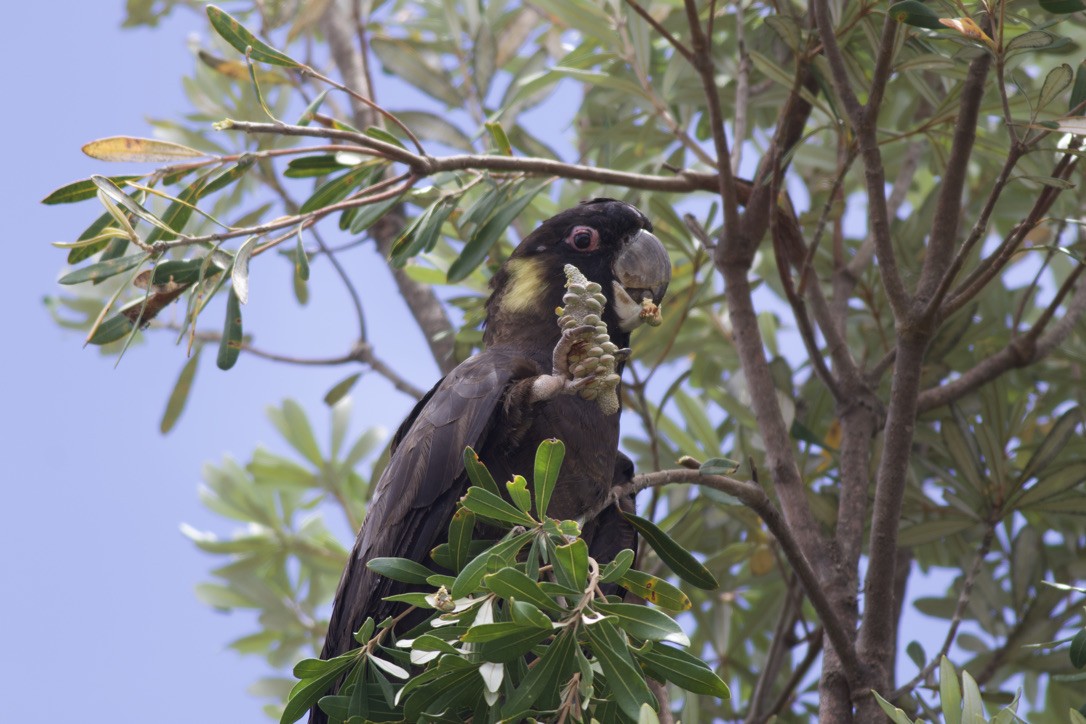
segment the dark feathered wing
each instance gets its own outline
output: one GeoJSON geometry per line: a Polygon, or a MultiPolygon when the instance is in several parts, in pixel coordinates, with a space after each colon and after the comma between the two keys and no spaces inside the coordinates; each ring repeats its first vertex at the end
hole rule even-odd
{"type": "Polygon", "coordinates": [[[444,539],[455,505],[468,485],[461,458],[466,445],[480,450],[500,414],[507,390],[518,381],[541,373],[536,364],[508,350],[487,350],[467,360],[445,377],[417,407],[398,434],[399,440],[377,487],[339,586],[322,657],[326,660],[354,648],[353,634],[370,615],[378,622],[396,612],[397,606],[380,599],[404,591],[406,587],[367,569],[365,562],[376,557],[403,557],[427,564],[429,551],[444,539]]]}

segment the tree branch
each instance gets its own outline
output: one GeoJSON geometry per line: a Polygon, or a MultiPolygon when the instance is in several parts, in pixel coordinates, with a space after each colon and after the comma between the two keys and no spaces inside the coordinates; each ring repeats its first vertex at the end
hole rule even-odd
{"type": "Polygon", "coordinates": [[[1086,311],[1086,285],[1081,285],[1075,290],[1062,317],[1045,333],[1046,328],[1061,303],[1086,267],[1080,264],[1072,272],[1064,282],[1054,298],[1031,329],[1023,335],[1016,337],[1002,350],[986,358],[951,382],[921,392],[918,399],[918,412],[923,413],[954,402],[1010,370],[1027,366],[1046,356],[1068,338],[1086,311]]]}
{"type": "Polygon", "coordinates": [[[859,664],[853,649],[850,632],[842,625],[804,551],[792,534],[792,529],[761,487],[754,484],[719,475],[703,475],[698,470],[675,469],[637,475],[629,484],[614,487],[604,501],[586,513],[583,520],[587,522],[621,499],[646,489],[675,483],[690,484],[711,488],[735,497],[757,514],[777,540],[785,556],[799,578],[834,647],[838,651],[845,665],[853,671],[859,671],[859,664]]]}

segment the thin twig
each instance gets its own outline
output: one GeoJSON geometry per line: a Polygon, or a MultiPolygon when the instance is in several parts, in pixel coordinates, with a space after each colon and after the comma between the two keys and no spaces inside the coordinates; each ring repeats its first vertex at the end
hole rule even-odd
{"type": "Polygon", "coordinates": [[[939,665],[941,658],[948,653],[955,640],[960,625],[969,602],[976,578],[991,547],[995,530],[995,522],[993,521],[986,527],[984,535],[964,580],[959,595],[944,642],[939,651],[919,673],[910,681],[897,689],[887,700],[894,701],[911,691],[915,686],[924,681],[939,665]]]}

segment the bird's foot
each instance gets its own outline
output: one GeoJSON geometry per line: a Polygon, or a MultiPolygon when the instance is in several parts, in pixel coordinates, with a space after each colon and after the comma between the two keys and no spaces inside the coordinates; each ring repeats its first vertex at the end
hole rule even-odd
{"type": "Polygon", "coordinates": [[[536,402],[550,400],[564,394],[579,394],[596,381],[596,375],[584,366],[585,353],[592,341],[596,331],[593,325],[570,326],[563,330],[562,335],[552,354],[552,373],[548,375],[539,375],[532,384],[531,401],[536,402]]]}

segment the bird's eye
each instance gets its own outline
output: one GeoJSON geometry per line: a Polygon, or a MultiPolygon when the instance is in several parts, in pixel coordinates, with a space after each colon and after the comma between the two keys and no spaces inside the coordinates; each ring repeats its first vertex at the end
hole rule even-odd
{"type": "Polygon", "coordinates": [[[599,245],[599,234],[596,229],[586,226],[575,226],[566,237],[566,243],[578,251],[583,252],[595,251],[599,245]]]}

